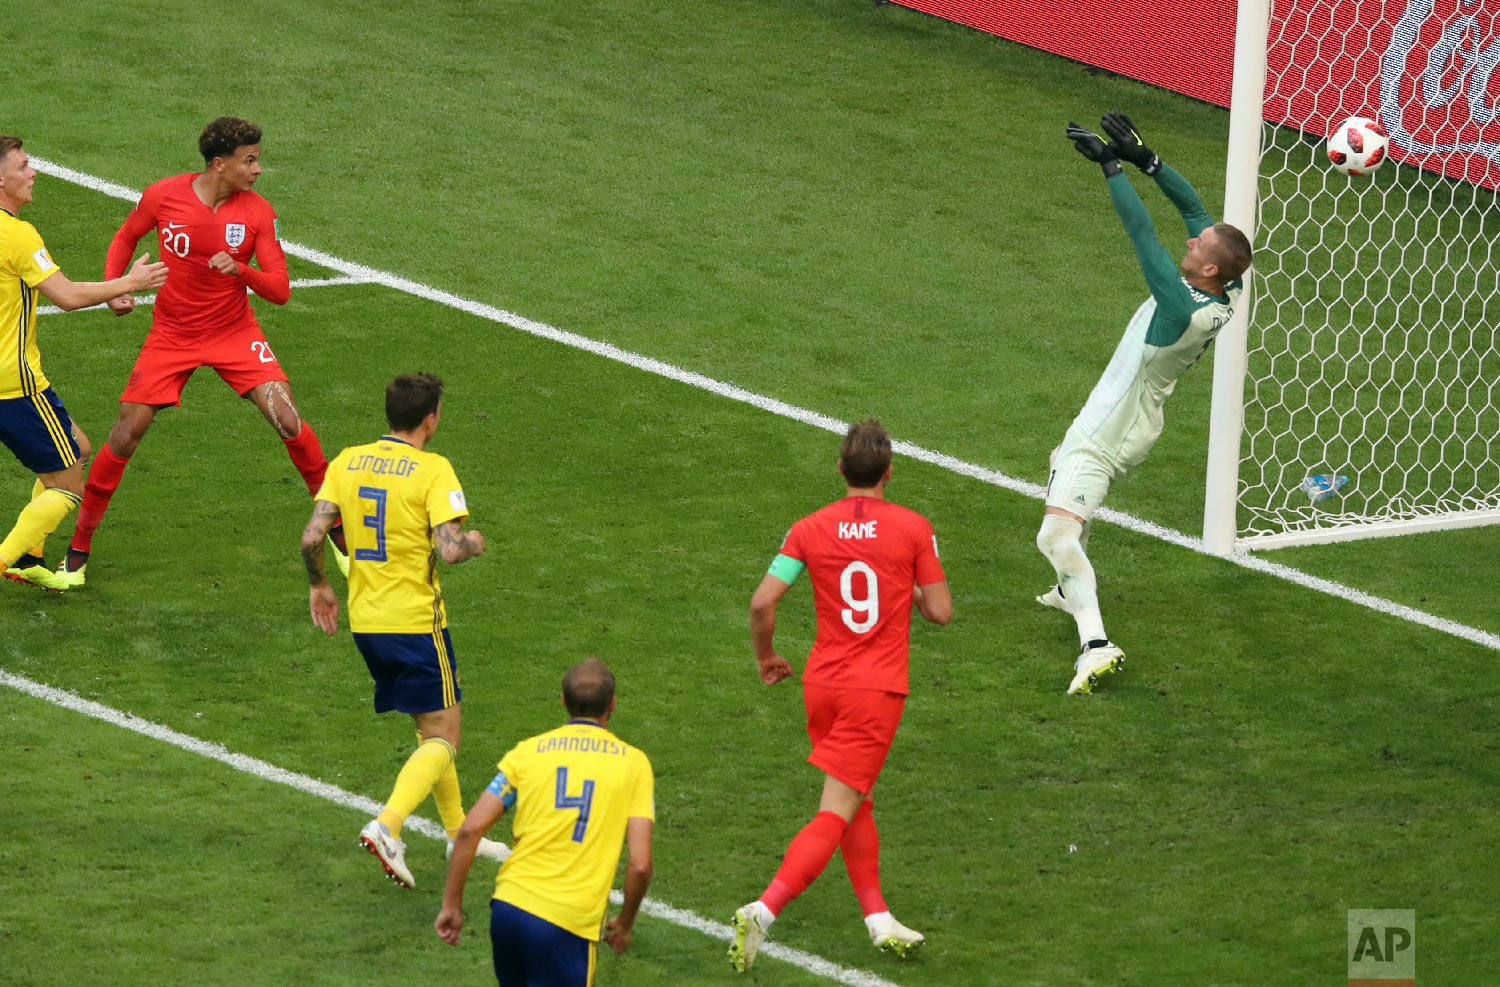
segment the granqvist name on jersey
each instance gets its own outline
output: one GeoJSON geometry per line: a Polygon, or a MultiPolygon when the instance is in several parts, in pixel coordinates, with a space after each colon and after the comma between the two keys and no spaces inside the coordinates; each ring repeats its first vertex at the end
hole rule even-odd
{"type": "Polygon", "coordinates": [[[838,522],[838,539],[872,539],[878,537],[876,528],[877,524],[876,520],[855,522],[838,522]]]}
{"type": "Polygon", "coordinates": [[[566,736],[558,736],[538,738],[535,749],[538,754],[554,751],[561,751],[591,753],[599,753],[624,757],[629,749],[624,743],[603,738],[566,736]]]}

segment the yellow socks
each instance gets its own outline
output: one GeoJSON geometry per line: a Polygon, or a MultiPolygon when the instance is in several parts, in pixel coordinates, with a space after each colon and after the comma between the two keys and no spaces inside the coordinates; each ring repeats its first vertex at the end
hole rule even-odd
{"type": "MultiPolygon", "coordinates": [[[[41,541],[32,548],[28,554],[36,555],[41,558],[45,553],[45,548],[46,536],[44,535],[41,541]]],[[[35,482],[31,496],[34,501],[43,491],[47,488],[39,477],[35,482]]]]}
{"type": "Polygon", "coordinates": [[[450,761],[449,765],[437,781],[433,789],[433,797],[438,809],[442,823],[450,838],[455,837],[465,817],[456,767],[456,761],[450,761]]]}
{"type": "MultiPolygon", "coordinates": [[[[409,758],[398,775],[395,786],[386,805],[377,818],[387,827],[393,837],[399,837],[403,822],[440,783],[446,774],[453,774],[456,789],[455,751],[451,744],[440,738],[433,737],[423,740],[409,758]]],[[[448,819],[444,813],[445,826],[448,819]]]]}
{"type": "Polygon", "coordinates": [[[25,554],[59,526],[66,515],[80,504],[81,497],[59,488],[43,488],[21,512],[14,527],[0,545],[0,558],[8,566],[13,565],[25,554]]]}

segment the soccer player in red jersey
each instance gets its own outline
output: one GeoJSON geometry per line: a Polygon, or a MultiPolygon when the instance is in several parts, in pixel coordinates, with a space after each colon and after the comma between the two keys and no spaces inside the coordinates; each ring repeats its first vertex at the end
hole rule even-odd
{"type": "MultiPolygon", "coordinates": [[[[290,283],[272,206],[252,189],[261,172],[261,130],[247,120],[223,116],[206,125],[198,140],[205,170],[166,178],[150,185],[111,242],[106,261],[106,278],[116,278],[124,271],[139,239],[154,229],[171,276],[157,297],[150,330],[128,379],[108,441],[91,465],[73,539],[58,573],[70,587],[83,585],[91,540],[135,450],[160,409],[179,405],[183,386],[198,367],[210,367],[240,395],[252,401],[280,436],[311,494],[320,488],[328,464],[315,432],[298,414],[286,377],[260,329],[247,297],[247,288],[278,306],[289,301],[290,283]]],[[[330,533],[341,569],[347,566],[342,528],[330,533]]],[[[124,294],[108,303],[118,316],[132,311],[136,301],[124,294]]]]}
{"type": "Polygon", "coordinates": [[[952,602],[930,524],[922,515],[883,499],[892,459],[890,436],[877,420],[854,424],[843,439],[838,466],[847,483],[847,496],[795,523],[750,604],[750,628],[761,679],[769,686],[793,675],[790,665],[773,647],[776,605],[804,569],[810,573],[817,616],[817,633],[802,678],[812,752],[807,760],[826,774],[818,813],[792,841],[778,871],[760,898],[736,911],[729,958],[741,973],[749,968],[772,920],[822,872],[836,849],[841,852],[875,946],[905,956],[925,938],[895,920],[883,899],[879,878],[879,844],[870,795],[894,738],[908,691],[909,632],[913,602],[926,620],[943,625],[952,619],[952,602]]]}

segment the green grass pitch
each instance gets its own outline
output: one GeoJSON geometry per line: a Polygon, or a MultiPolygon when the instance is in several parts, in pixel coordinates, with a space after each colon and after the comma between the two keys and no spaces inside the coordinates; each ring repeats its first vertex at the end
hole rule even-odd
{"type": "MultiPolygon", "coordinates": [[[[0,131],[22,134],[31,154],[132,187],[195,167],[197,130],[224,112],[265,127],[263,192],[278,209],[285,238],[844,420],[878,414],[898,437],[1035,483],[1145,290],[1098,174],[1061,138],[1064,122],[1123,107],[1218,212],[1227,124],[1225,112],[909,12],[855,0],[544,3],[194,5],[148,0],[101,19],[95,3],[35,4],[13,46],[0,131]]],[[[1342,979],[1346,908],[1415,908],[1423,983],[1485,983],[1500,869],[1486,852],[1496,811],[1494,650],[1102,523],[1090,543],[1110,631],[1131,655],[1127,670],[1085,700],[1064,697],[1075,647],[1071,622],[1032,603],[1051,573],[1033,545],[1040,503],[934,466],[898,458],[890,496],[932,518],[956,601],[953,625],[913,631],[912,699],[876,798],[886,892],[896,914],[930,939],[907,963],[872,952],[838,862],[775,925],[774,940],[901,985],[1301,985],[1342,979]]],[[[561,670],[596,651],[621,678],[616,731],[651,754],[658,777],[656,899],[720,922],[759,892],[817,799],[794,684],[760,685],[745,630],[748,598],[790,522],[839,495],[833,434],[378,285],[299,289],[285,308],[257,307],[301,408],[330,453],[381,431],[381,386],[400,370],[437,371],[449,387],[435,449],[452,459],[489,546],[484,558],[442,572],[465,695],[461,779],[472,801],[509,745],[558,722],[561,670]]],[[[412,837],[416,892],[399,892],[356,847],[358,813],[0,687],[0,984],[490,983],[484,863],[470,879],[468,942],[452,951],[431,933],[444,871],[440,844],[412,837]]],[[[367,676],[346,631],[329,640],[312,629],[296,542],[311,505],[274,432],[207,372],[146,437],[97,537],[86,591],[58,597],[0,585],[0,668],[379,800],[412,742],[406,721],[371,715],[367,676]]],[[[1500,619],[1484,570],[1500,535],[1484,530],[1279,552],[1274,560],[1493,634],[1500,619]]],[[[100,444],[149,316],[43,316],[43,363],[77,421],[100,444]]],[[[1210,370],[1183,379],[1152,458],[1111,493],[1109,505],[1187,533],[1199,528],[1210,370]]],[[[630,954],[601,957],[601,985],[829,983],[772,957],[734,976],[716,939],[643,916],[630,954]]],[[[27,212],[71,278],[95,279],[125,203],[45,176],[27,212]]],[[[796,665],[811,642],[812,604],[804,584],[783,602],[777,641],[796,665]]],[[[0,502],[18,510],[32,481],[15,466],[0,476],[0,502]]],[[[1168,204],[1139,182],[1169,248],[1181,229],[1168,204]]],[[[330,273],[294,260],[294,278],[330,273]]]]}

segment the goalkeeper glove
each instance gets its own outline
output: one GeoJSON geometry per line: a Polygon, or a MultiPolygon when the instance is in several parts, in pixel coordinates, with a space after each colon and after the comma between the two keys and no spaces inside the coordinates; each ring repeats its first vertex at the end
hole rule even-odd
{"type": "Polygon", "coordinates": [[[1067,129],[1067,137],[1074,142],[1075,149],[1087,159],[1100,164],[1106,178],[1121,173],[1122,167],[1117,158],[1116,152],[1096,134],[1071,120],[1067,129]]]}
{"type": "Polygon", "coordinates": [[[1155,176],[1162,168],[1162,161],[1152,150],[1143,143],[1130,117],[1122,112],[1109,112],[1104,115],[1101,121],[1102,130],[1111,138],[1111,145],[1119,157],[1134,164],[1149,176],[1155,176]]]}

